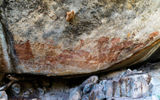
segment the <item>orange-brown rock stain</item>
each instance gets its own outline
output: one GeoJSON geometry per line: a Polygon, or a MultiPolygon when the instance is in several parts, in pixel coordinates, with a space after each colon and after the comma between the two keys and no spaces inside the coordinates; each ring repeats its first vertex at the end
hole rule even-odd
{"type": "Polygon", "coordinates": [[[67,12],[66,15],[66,21],[70,22],[70,21],[74,19],[75,15],[74,11],[69,11],[71,12],[67,12]]]}
{"type": "Polygon", "coordinates": [[[159,32],[154,32],[149,35],[149,39],[153,39],[155,37],[159,35],[159,32]]]}
{"type": "Polygon", "coordinates": [[[32,53],[31,46],[29,41],[26,42],[21,44],[17,44],[14,46],[16,51],[16,53],[19,59],[24,60],[28,60],[34,58],[33,54],[32,53]]]}
{"type": "Polygon", "coordinates": [[[1,43],[0,46],[0,72],[8,72],[7,65],[7,63],[5,59],[4,58],[3,49],[1,43]]]}

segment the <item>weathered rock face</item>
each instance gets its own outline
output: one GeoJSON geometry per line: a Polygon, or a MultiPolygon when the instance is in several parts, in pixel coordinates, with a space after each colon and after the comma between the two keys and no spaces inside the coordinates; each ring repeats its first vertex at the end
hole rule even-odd
{"type": "MultiPolygon", "coordinates": [[[[156,85],[154,81],[155,80],[154,78],[156,77],[151,76],[147,73],[143,73],[142,71],[138,71],[134,70],[135,71],[127,70],[126,72],[122,73],[116,77],[114,77],[110,79],[105,79],[98,82],[98,78],[97,77],[97,82],[94,82],[93,80],[95,76],[93,76],[89,78],[86,80],[88,83],[84,82],[87,84],[82,83],[82,85],[76,87],[70,90],[69,100],[113,100],[145,100],[152,100],[153,97],[158,98],[153,100],[159,100],[157,94],[159,90],[155,92],[152,91],[154,91],[154,87],[156,87],[156,85]]],[[[154,74],[153,72],[152,76],[154,74]]]]}
{"type": "MultiPolygon", "coordinates": [[[[98,71],[103,70],[107,70],[112,69],[139,62],[144,60],[150,56],[159,46],[160,30],[160,10],[159,6],[160,2],[157,0],[88,0],[57,0],[53,1],[49,0],[4,0],[2,4],[1,11],[2,11],[1,15],[2,19],[1,20],[4,25],[6,30],[3,34],[8,34],[6,39],[13,37],[14,44],[8,43],[10,51],[16,51],[11,53],[12,58],[17,59],[14,61],[14,72],[19,73],[23,73],[42,74],[55,76],[64,75],[68,75],[89,73],[98,71]]],[[[7,65],[8,71],[12,71],[12,69],[7,65]]],[[[5,60],[0,60],[2,64],[5,60]]],[[[4,43],[0,42],[1,46],[4,43]]],[[[4,59],[7,60],[9,63],[9,59],[4,59]]],[[[2,54],[4,55],[4,51],[2,54]]]]}
{"type": "Polygon", "coordinates": [[[160,62],[156,63],[148,64],[150,63],[145,64],[142,66],[137,66],[140,67],[136,70],[129,70],[131,69],[120,71],[115,71],[111,73],[106,73],[107,77],[102,75],[96,76],[96,75],[84,78],[84,77],[79,78],[65,79],[61,77],[62,78],[49,77],[36,75],[32,75],[27,77],[23,75],[14,75],[9,78],[12,79],[18,79],[18,81],[16,81],[8,88],[7,92],[9,99],[31,99],[35,98],[34,99],[38,98],[42,100],[51,100],[49,99],[58,100],[109,100],[113,100],[111,99],[118,100],[159,100],[160,98],[160,78],[159,80],[160,72],[160,63],[158,63],[160,62]]]}
{"type": "Polygon", "coordinates": [[[3,32],[4,32],[1,23],[0,26],[0,62],[1,72],[9,72],[9,71],[11,68],[10,59],[9,55],[7,51],[8,51],[8,48],[5,37],[3,32]]]}

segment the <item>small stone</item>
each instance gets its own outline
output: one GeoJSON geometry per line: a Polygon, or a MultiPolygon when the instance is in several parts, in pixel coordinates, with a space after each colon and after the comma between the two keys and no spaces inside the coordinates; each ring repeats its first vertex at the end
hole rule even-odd
{"type": "Polygon", "coordinates": [[[33,98],[32,100],[39,100],[37,98],[33,98]]]}
{"type": "Polygon", "coordinates": [[[69,100],[81,100],[81,92],[79,88],[77,87],[72,90],[71,91],[69,96],[69,100]]]}
{"type": "Polygon", "coordinates": [[[41,88],[39,88],[37,89],[40,96],[44,95],[45,91],[41,88]]]}
{"type": "Polygon", "coordinates": [[[91,90],[93,86],[93,84],[89,83],[91,84],[86,84],[83,89],[83,94],[85,94],[91,91],[91,90]]]}
{"type": "Polygon", "coordinates": [[[35,91],[33,90],[35,89],[32,88],[28,89],[31,94],[35,91]]]}
{"type": "Polygon", "coordinates": [[[21,92],[21,87],[18,83],[14,83],[11,87],[11,88],[13,92],[13,93],[18,94],[21,92]]]}
{"type": "Polygon", "coordinates": [[[87,84],[94,84],[98,82],[98,76],[92,76],[90,77],[81,84],[81,87],[83,87],[87,84]]]}
{"type": "Polygon", "coordinates": [[[4,0],[0,0],[0,7],[2,5],[4,0]]]}
{"type": "Polygon", "coordinates": [[[114,81],[113,83],[114,87],[114,92],[115,90],[114,97],[120,97],[121,95],[121,90],[120,85],[122,85],[118,82],[114,81]]]}
{"type": "Polygon", "coordinates": [[[84,95],[82,98],[82,100],[89,100],[88,96],[84,95]]]}
{"type": "Polygon", "coordinates": [[[24,97],[28,98],[30,95],[30,91],[26,91],[23,93],[23,97],[24,97]]]}
{"type": "Polygon", "coordinates": [[[105,99],[105,96],[106,98],[104,91],[103,93],[103,88],[104,86],[100,84],[96,84],[96,86],[95,84],[92,90],[93,91],[91,91],[89,96],[90,100],[101,100],[105,99]]]}
{"type": "Polygon", "coordinates": [[[5,91],[0,91],[0,100],[8,100],[8,97],[5,91]]]}
{"type": "Polygon", "coordinates": [[[75,16],[75,15],[74,11],[71,11],[66,13],[67,15],[66,14],[66,19],[68,22],[72,20],[75,16]]]}
{"type": "Polygon", "coordinates": [[[113,85],[111,80],[108,80],[105,87],[106,89],[105,88],[106,92],[106,97],[112,97],[113,91],[114,93],[113,89],[113,85]]]}

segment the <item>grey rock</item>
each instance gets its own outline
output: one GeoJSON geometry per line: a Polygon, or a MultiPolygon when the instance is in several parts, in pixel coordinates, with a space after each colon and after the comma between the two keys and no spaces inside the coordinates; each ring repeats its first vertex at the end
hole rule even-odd
{"type": "Polygon", "coordinates": [[[106,92],[105,90],[106,94],[105,94],[107,98],[110,97],[112,97],[113,93],[113,85],[111,80],[108,80],[105,86],[105,87],[106,92]]]}
{"type": "Polygon", "coordinates": [[[45,91],[41,88],[37,88],[38,92],[40,96],[44,95],[45,91]]]}
{"type": "Polygon", "coordinates": [[[69,96],[69,100],[81,100],[81,91],[79,87],[77,87],[72,90],[71,91],[69,96]]]}
{"type": "MultiPolygon", "coordinates": [[[[146,98],[146,97],[150,98],[150,93],[152,92],[152,88],[151,77],[150,75],[141,71],[133,70],[135,71],[130,70],[126,70],[128,71],[122,73],[116,77],[114,77],[110,79],[104,79],[99,82],[98,81],[98,77],[96,77],[94,76],[89,78],[85,81],[78,87],[77,87],[71,91],[71,94],[77,96],[77,97],[80,96],[82,97],[82,100],[101,100],[105,99],[110,100],[114,99],[115,100],[130,100],[134,99],[137,100],[142,98],[146,98]],[[78,88],[82,88],[83,93],[81,94],[83,95],[79,95],[80,93],[80,89],[78,88]],[[92,81],[95,80],[97,81],[92,81]],[[73,93],[75,94],[72,94],[73,93]]],[[[72,97],[74,97],[73,95],[72,97]]]]}
{"type": "Polygon", "coordinates": [[[0,6],[3,4],[4,0],[0,0],[0,6]]]}
{"type": "Polygon", "coordinates": [[[30,95],[31,94],[29,90],[27,90],[23,93],[23,97],[28,98],[30,95]]]}
{"type": "Polygon", "coordinates": [[[91,91],[89,96],[90,100],[102,100],[106,98],[104,92],[102,90],[104,86],[100,85],[102,84],[97,84],[95,85],[94,85],[93,89],[91,90],[93,91],[91,91]]]}
{"type": "Polygon", "coordinates": [[[81,84],[81,87],[83,87],[87,84],[94,84],[98,82],[98,76],[92,76],[90,77],[81,84]]]}
{"type": "Polygon", "coordinates": [[[0,100],[8,100],[8,96],[5,91],[0,91],[0,100]]]}
{"type": "Polygon", "coordinates": [[[85,94],[82,98],[82,100],[89,100],[89,97],[86,95],[85,94]]]}
{"type": "Polygon", "coordinates": [[[86,84],[83,89],[83,94],[85,94],[91,91],[91,90],[93,86],[93,84],[91,82],[90,84],[86,84]]]}
{"type": "Polygon", "coordinates": [[[16,95],[20,93],[21,91],[21,87],[18,83],[14,83],[11,87],[12,88],[12,92],[16,94],[16,95]]]}

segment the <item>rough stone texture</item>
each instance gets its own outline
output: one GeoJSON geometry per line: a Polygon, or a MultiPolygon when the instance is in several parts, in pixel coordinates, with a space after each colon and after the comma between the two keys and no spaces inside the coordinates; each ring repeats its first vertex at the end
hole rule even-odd
{"type": "MultiPolygon", "coordinates": [[[[1,22],[0,24],[0,73],[8,72],[12,71],[11,70],[10,58],[9,55],[7,51],[8,51],[8,45],[7,45],[4,33],[1,22]]],[[[1,81],[1,77],[0,79],[1,81]]]]}
{"type": "Polygon", "coordinates": [[[90,0],[54,0],[56,1],[48,0],[4,0],[1,8],[2,10],[1,17],[2,17],[1,21],[5,26],[6,30],[9,30],[4,34],[9,34],[13,36],[14,44],[9,44],[15,47],[9,49],[15,49],[17,57],[13,57],[18,60],[14,61],[15,71],[18,73],[23,73],[42,74],[54,76],[67,75],[81,74],[94,72],[102,70],[107,69],[107,70],[116,68],[121,67],[142,61],[149,57],[159,46],[160,30],[160,17],[159,0],[90,0]],[[74,11],[70,20],[66,20],[70,11],[74,11]]]}
{"type": "MultiPolygon", "coordinates": [[[[114,77],[110,79],[105,79],[100,81],[100,82],[93,84],[89,88],[88,85],[91,83],[86,84],[82,89],[81,86],[71,89],[70,96],[74,98],[77,95],[75,94],[79,94],[81,96],[78,98],[82,98],[81,100],[117,100],[149,100],[152,98],[157,98],[154,100],[158,100],[158,96],[156,94],[160,93],[158,91],[154,92],[154,88],[156,88],[157,87],[155,83],[152,81],[154,81],[154,77],[152,77],[147,73],[143,73],[142,71],[138,71],[134,70],[135,71],[128,70],[123,73],[120,74],[116,77],[114,77]],[[84,88],[87,86],[88,88],[84,88]],[[82,92],[85,91],[87,92],[82,92]],[[75,91],[76,90],[78,91],[75,91]]],[[[75,100],[79,100],[81,99],[72,99],[75,100]]],[[[71,99],[69,98],[69,100],[73,100],[71,99]]]]}
{"type": "Polygon", "coordinates": [[[8,100],[8,97],[5,91],[0,91],[0,99],[3,100],[8,100]]]}
{"type": "MultiPolygon", "coordinates": [[[[159,66],[160,68],[160,63],[158,62],[159,63],[148,64],[144,64],[144,66],[139,66],[138,67],[140,71],[134,70],[125,70],[120,72],[116,72],[117,74],[111,77],[101,76],[91,76],[88,78],[65,79],[61,79],[57,78],[58,80],[54,78],[41,76],[30,76],[23,78],[12,85],[7,91],[8,97],[16,100],[40,98],[42,100],[51,100],[49,99],[56,100],[77,100],[81,98],[81,100],[112,100],[159,100],[160,98],[160,78],[159,80],[160,75],[160,71],[159,66]],[[19,92],[20,89],[20,94],[19,92]]],[[[105,75],[109,76],[109,73],[105,75]]],[[[18,77],[21,75],[17,75],[18,77]]]]}

